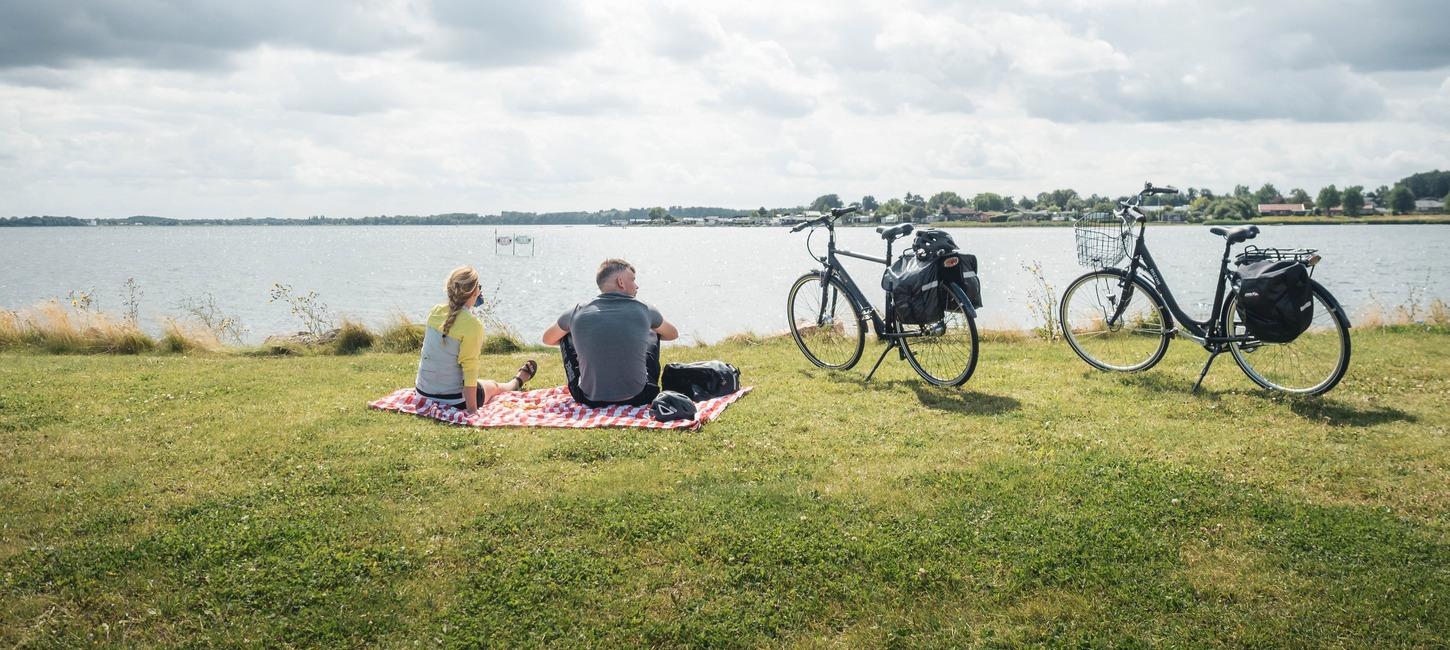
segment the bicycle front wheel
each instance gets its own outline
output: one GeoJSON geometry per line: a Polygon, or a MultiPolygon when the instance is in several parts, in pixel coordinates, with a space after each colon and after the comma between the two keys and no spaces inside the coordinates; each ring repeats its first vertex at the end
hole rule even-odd
{"type": "Polygon", "coordinates": [[[1101,370],[1121,372],[1134,372],[1149,369],[1163,358],[1169,343],[1169,317],[1165,306],[1154,292],[1141,280],[1117,269],[1105,269],[1085,274],[1071,283],[1065,292],[1059,308],[1060,327],[1068,344],[1084,361],[1101,370]]]}
{"type": "MultiPolygon", "coordinates": [[[[1348,368],[1351,351],[1348,319],[1328,291],[1316,282],[1311,281],[1313,318],[1309,329],[1289,343],[1269,343],[1253,340],[1230,343],[1230,352],[1239,366],[1252,381],[1267,389],[1302,395],[1318,395],[1329,391],[1341,380],[1348,368]]],[[[1224,315],[1226,330],[1237,336],[1245,336],[1249,333],[1239,319],[1237,307],[1238,297],[1236,293],[1228,302],[1224,315]]]]}
{"type": "Polygon", "coordinates": [[[916,336],[908,336],[901,339],[906,360],[921,377],[934,385],[943,386],[958,386],[966,382],[973,374],[977,363],[979,339],[974,320],[964,305],[966,294],[958,287],[952,285],[951,290],[956,302],[952,308],[945,311],[942,320],[932,324],[903,326],[904,330],[909,327],[916,336]]]}
{"type": "Polygon", "coordinates": [[[788,293],[787,316],[792,336],[805,357],[818,367],[835,370],[849,369],[857,363],[863,351],[864,342],[863,315],[841,283],[833,278],[826,283],[820,273],[807,273],[796,280],[788,293]]]}

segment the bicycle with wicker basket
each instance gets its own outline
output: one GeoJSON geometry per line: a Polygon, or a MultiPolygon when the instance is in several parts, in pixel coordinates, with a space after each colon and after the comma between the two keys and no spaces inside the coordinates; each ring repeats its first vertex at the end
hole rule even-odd
{"type": "Polygon", "coordinates": [[[1214,227],[1209,231],[1226,239],[1209,318],[1194,320],[1178,305],[1144,241],[1147,219],[1139,206],[1145,196],[1177,193],[1177,189],[1145,184],[1144,189],[1109,213],[1090,214],[1073,222],[1079,264],[1095,269],[1069,283],[1058,307],[1062,331],[1071,348],[1087,363],[1104,371],[1133,372],[1149,369],[1162,359],[1171,340],[1180,334],[1202,345],[1210,354],[1192,390],[1198,391],[1215,357],[1227,351],[1250,379],[1266,389],[1316,396],[1333,388],[1345,375],[1350,357],[1349,321],[1337,300],[1310,276],[1321,258],[1314,249],[1260,248],[1251,244],[1233,258],[1236,269],[1229,268],[1231,247],[1258,236],[1258,226],[1214,227]],[[1279,311],[1264,311],[1270,300],[1278,300],[1279,311]],[[1114,266],[1128,257],[1127,268],[1114,266]],[[1274,287],[1292,287],[1275,295],[1274,287]]]}

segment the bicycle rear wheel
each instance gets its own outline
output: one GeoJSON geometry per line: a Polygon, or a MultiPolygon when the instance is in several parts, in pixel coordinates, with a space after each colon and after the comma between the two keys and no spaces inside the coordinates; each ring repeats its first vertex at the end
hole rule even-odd
{"type": "Polygon", "coordinates": [[[1067,287],[1059,309],[1060,326],[1068,344],[1084,361],[1101,370],[1123,372],[1147,370],[1162,359],[1169,343],[1169,319],[1166,308],[1157,294],[1138,278],[1128,278],[1127,273],[1116,269],[1105,269],[1084,274],[1067,287]]]}
{"type": "MultiPolygon", "coordinates": [[[[1311,282],[1314,317],[1308,330],[1289,343],[1268,343],[1253,341],[1231,343],[1229,348],[1236,362],[1249,378],[1261,387],[1293,394],[1318,395],[1329,391],[1342,379],[1348,367],[1351,351],[1348,319],[1327,290],[1316,282],[1311,282]]],[[[1247,336],[1246,328],[1239,320],[1237,309],[1238,294],[1234,294],[1228,302],[1224,315],[1226,330],[1237,336],[1247,336]]]]}
{"type": "Polygon", "coordinates": [[[979,339],[974,320],[964,305],[967,296],[961,288],[954,285],[950,288],[955,298],[954,307],[945,311],[942,320],[929,325],[902,326],[903,331],[908,328],[921,335],[901,338],[903,350],[908,362],[922,378],[935,385],[944,386],[958,386],[966,382],[974,372],[978,357],[979,339]]]}
{"type": "Polygon", "coordinates": [[[849,369],[858,362],[864,346],[863,314],[838,280],[832,279],[825,284],[820,273],[812,272],[797,279],[789,291],[787,303],[787,317],[794,340],[806,358],[819,367],[835,370],[849,369]]]}

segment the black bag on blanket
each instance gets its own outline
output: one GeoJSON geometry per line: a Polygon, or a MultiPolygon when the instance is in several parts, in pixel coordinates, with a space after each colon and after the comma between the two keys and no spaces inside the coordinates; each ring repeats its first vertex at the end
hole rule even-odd
{"type": "Polygon", "coordinates": [[[674,391],[688,396],[695,401],[701,401],[731,394],[739,390],[740,371],[733,365],[717,360],[689,363],[670,363],[663,368],[661,379],[661,389],[667,391],[674,391]]]}

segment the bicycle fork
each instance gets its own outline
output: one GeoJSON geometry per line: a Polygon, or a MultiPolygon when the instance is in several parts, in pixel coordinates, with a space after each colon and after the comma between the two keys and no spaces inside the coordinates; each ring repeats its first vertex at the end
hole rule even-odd
{"type": "Polygon", "coordinates": [[[1120,287],[1120,296],[1113,314],[1106,320],[1106,325],[1110,330],[1115,327],[1117,323],[1122,317],[1133,295],[1134,286],[1131,277],[1126,277],[1120,287]]]}

